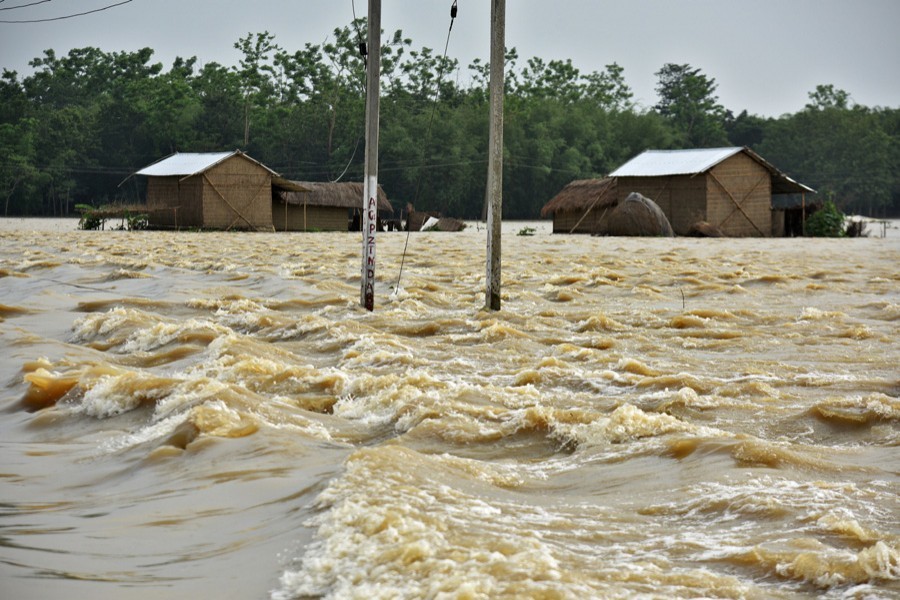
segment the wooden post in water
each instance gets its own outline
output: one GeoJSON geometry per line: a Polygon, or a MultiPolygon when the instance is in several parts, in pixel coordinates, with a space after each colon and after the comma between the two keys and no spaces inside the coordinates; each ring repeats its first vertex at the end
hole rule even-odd
{"type": "Polygon", "coordinates": [[[374,296],[378,194],[377,168],[378,164],[379,106],[380,83],[381,27],[381,0],[368,0],[368,55],[367,70],[365,164],[362,221],[362,259],[361,304],[368,312],[374,309],[374,296]]]}
{"type": "Polygon", "coordinates": [[[505,41],[505,0],[492,0],[491,23],[490,81],[489,86],[490,104],[489,155],[488,161],[487,190],[488,209],[487,224],[486,308],[490,310],[501,310],[501,238],[503,163],[503,120],[505,41]]]}

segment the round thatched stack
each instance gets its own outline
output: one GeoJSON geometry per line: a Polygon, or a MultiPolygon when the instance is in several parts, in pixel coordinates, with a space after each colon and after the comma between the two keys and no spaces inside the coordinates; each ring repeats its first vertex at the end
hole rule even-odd
{"type": "Polygon", "coordinates": [[[661,209],[656,203],[636,192],[632,192],[614,209],[609,218],[607,234],[615,236],[651,236],[674,237],[674,232],[667,218],[661,209]]]}

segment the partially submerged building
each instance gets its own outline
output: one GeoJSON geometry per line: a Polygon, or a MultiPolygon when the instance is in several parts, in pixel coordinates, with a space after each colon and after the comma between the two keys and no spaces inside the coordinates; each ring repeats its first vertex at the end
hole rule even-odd
{"type": "Polygon", "coordinates": [[[301,190],[301,187],[279,177],[274,171],[240,151],[227,152],[203,153],[175,153],[140,170],[135,174],[147,176],[147,196],[146,209],[150,226],[158,228],[184,228],[266,230],[273,230],[272,208],[273,190],[301,190]]]}
{"type": "MultiPolygon", "coordinates": [[[[291,190],[283,189],[275,192],[272,209],[273,224],[277,231],[338,231],[359,230],[364,192],[363,183],[353,182],[292,182],[298,189],[291,190]]],[[[393,216],[393,208],[381,186],[377,186],[378,220],[385,220],[393,216]]]]}
{"type": "Polygon", "coordinates": [[[816,193],[812,188],[795,181],[746,147],[682,150],[648,150],[630,160],[610,174],[617,182],[617,202],[623,201],[630,192],[637,192],[653,200],[663,210],[677,235],[687,235],[696,223],[707,223],[727,236],[757,236],[766,237],[785,234],[785,212],[775,208],[773,197],[783,195],[797,195],[804,207],[806,195],[816,193]]]}

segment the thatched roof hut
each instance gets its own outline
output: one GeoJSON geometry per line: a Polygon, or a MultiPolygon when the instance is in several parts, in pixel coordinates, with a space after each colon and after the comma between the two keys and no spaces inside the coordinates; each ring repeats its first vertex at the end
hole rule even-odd
{"type": "MultiPolygon", "coordinates": [[[[346,231],[350,229],[354,221],[354,216],[358,217],[362,209],[364,187],[362,182],[292,182],[306,191],[279,191],[274,194],[273,215],[276,230],[307,231],[311,230],[346,231]]],[[[382,187],[378,186],[378,199],[379,218],[393,214],[393,209],[382,187]]]]}
{"type": "Polygon", "coordinates": [[[606,178],[602,179],[586,179],[573,181],[566,186],[541,209],[541,218],[553,216],[553,233],[594,233],[603,229],[610,210],[617,202],[617,182],[615,178],[606,178]]]}

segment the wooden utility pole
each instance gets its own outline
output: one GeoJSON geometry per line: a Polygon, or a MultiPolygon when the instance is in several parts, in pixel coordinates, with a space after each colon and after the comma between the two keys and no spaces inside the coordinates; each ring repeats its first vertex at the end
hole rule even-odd
{"type": "Polygon", "coordinates": [[[362,220],[362,259],[361,304],[368,312],[374,309],[374,296],[377,218],[378,208],[378,182],[377,178],[378,154],[380,75],[381,35],[381,0],[368,0],[368,47],[366,108],[366,131],[364,189],[362,220]]]}
{"type": "Polygon", "coordinates": [[[487,198],[488,202],[487,231],[486,308],[490,310],[501,310],[501,233],[502,211],[503,155],[503,119],[505,52],[505,0],[492,0],[491,21],[490,80],[489,86],[490,104],[489,152],[487,182],[487,198]]]}

